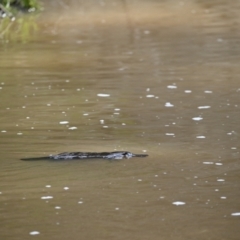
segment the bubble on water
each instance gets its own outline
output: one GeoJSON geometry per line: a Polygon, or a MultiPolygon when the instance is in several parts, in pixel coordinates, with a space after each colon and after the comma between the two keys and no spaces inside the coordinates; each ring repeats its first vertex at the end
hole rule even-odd
{"type": "Polygon", "coordinates": [[[60,121],[59,124],[63,124],[62,125],[70,123],[67,121],[60,121]]]}
{"type": "Polygon", "coordinates": [[[192,118],[194,121],[199,121],[203,119],[202,117],[196,117],[192,118]]]}
{"type": "Polygon", "coordinates": [[[38,231],[33,231],[28,233],[31,235],[37,235],[41,233],[38,231]]]}
{"type": "Polygon", "coordinates": [[[97,96],[102,97],[110,97],[110,94],[106,94],[100,93],[98,94],[97,95],[97,96]]]}
{"type": "Polygon", "coordinates": [[[165,105],[165,107],[174,107],[174,105],[169,102],[166,102],[165,105]]]}
{"type": "Polygon", "coordinates": [[[70,127],[67,129],[72,130],[76,130],[78,128],[76,127],[70,127]]]}
{"type": "Polygon", "coordinates": [[[207,109],[211,108],[211,106],[199,106],[198,109],[207,109]]]}
{"type": "Polygon", "coordinates": [[[187,204],[185,202],[177,201],[175,202],[174,202],[171,204],[178,206],[187,204]]]}
{"type": "Polygon", "coordinates": [[[204,136],[196,136],[196,138],[203,139],[207,137],[204,136]]]}
{"type": "Polygon", "coordinates": [[[176,134],[172,133],[165,133],[165,135],[170,136],[174,136],[176,134]]]}
{"type": "Polygon", "coordinates": [[[240,216],[240,212],[237,212],[235,213],[230,214],[233,216],[240,216]]]}
{"type": "Polygon", "coordinates": [[[156,96],[152,95],[146,95],[147,98],[154,98],[156,96]]]}
{"type": "Polygon", "coordinates": [[[50,199],[54,198],[52,197],[54,196],[42,196],[41,199],[45,200],[50,199]]]}
{"type": "Polygon", "coordinates": [[[167,88],[172,89],[176,89],[178,87],[174,85],[168,85],[167,88]]]}

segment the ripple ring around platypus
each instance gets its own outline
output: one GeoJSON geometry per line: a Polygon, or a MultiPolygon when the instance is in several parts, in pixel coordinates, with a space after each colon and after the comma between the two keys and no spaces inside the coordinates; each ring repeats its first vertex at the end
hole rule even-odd
{"type": "Polygon", "coordinates": [[[56,160],[62,160],[81,159],[100,159],[119,160],[124,158],[128,159],[134,157],[146,157],[149,155],[145,154],[136,154],[126,151],[117,151],[113,152],[99,152],[101,153],[93,152],[65,152],[55,155],[51,155],[43,157],[31,158],[22,158],[21,160],[29,161],[49,159],[56,160]]]}

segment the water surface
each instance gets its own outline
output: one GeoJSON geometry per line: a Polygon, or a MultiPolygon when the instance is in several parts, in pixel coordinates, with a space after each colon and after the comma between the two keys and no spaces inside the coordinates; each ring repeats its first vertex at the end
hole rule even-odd
{"type": "Polygon", "coordinates": [[[37,18],[38,29],[25,44],[20,38],[8,42],[3,38],[0,44],[0,124],[0,162],[1,166],[0,179],[0,218],[1,228],[0,235],[2,239],[85,239],[161,239],[165,240],[202,239],[239,239],[239,218],[240,212],[239,195],[239,117],[240,72],[239,67],[239,3],[224,1],[188,1],[150,1],[146,3],[137,1],[89,1],[85,3],[74,1],[52,1],[44,3],[46,11],[37,18]],[[66,151],[109,151],[126,150],[137,153],[147,152],[150,157],[116,161],[97,160],[85,161],[45,161],[23,162],[19,158],[44,156],[66,151]]]}

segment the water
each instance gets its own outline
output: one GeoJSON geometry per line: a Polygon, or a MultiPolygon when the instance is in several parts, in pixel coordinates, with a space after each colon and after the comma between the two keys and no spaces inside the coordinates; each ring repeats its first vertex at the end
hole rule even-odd
{"type": "Polygon", "coordinates": [[[141,2],[105,1],[83,3],[76,1],[44,3],[46,11],[37,19],[38,30],[32,33],[26,45],[20,38],[7,43],[3,38],[0,47],[0,127],[1,168],[0,179],[1,239],[90,239],[198,239],[239,239],[239,136],[239,89],[239,32],[237,27],[239,23],[239,4],[226,1],[185,1],[177,2],[167,1],[160,3],[156,1],[141,2]],[[46,161],[24,162],[18,159],[25,157],[38,157],[68,151],[109,151],[126,150],[137,153],[147,152],[150,157],[116,161],[97,160],[85,161],[64,161],[58,162],[46,161]]]}

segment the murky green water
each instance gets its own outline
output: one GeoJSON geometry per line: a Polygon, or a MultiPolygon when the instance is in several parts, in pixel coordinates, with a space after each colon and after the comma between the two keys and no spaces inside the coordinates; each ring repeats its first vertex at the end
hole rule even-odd
{"type": "Polygon", "coordinates": [[[87,1],[52,1],[45,3],[45,12],[37,18],[37,27],[27,39],[16,39],[8,42],[3,37],[0,46],[0,204],[0,239],[7,239],[120,239],[183,240],[187,239],[236,240],[240,238],[239,227],[240,208],[239,199],[239,139],[240,49],[239,16],[240,3],[225,1],[149,1],[145,3],[134,1],[87,1]],[[116,149],[140,153],[147,150],[148,158],[113,161],[98,160],[53,162],[49,161],[22,162],[19,158],[43,156],[66,151],[112,151],[116,149]]]}

